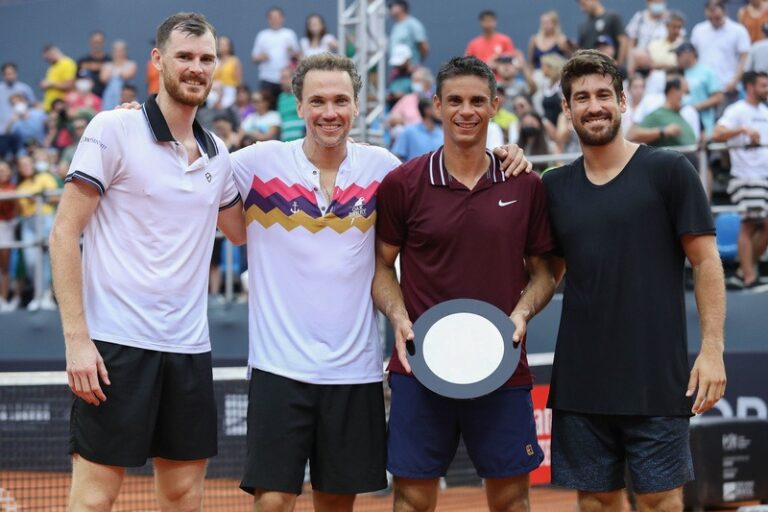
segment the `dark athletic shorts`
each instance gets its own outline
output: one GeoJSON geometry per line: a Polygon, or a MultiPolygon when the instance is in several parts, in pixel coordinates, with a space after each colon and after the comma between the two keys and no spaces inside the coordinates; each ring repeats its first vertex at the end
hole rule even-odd
{"type": "Polygon", "coordinates": [[[333,494],[354,494],[387,488],[386,470],[385,419],[382,383],[339,385],[322,385],[305,383],[255,369],[251,373],[249,392],[246,469],[240,487],[251,494],[257,489],[295,494],[301,494],[307,460],[309,460],[312,487],[322,492],[333,494]]]}
{"type": "Polygon", "coordinates": [[[217,455],[217,413],[214,399],[210,352],[198,354],[181,354],[147,350],[99,341],[94,341],[106,365],[111,385],[101,385],[107,400],[98,406],[93,406],[78,398],[74,398],[70,420],[70,453],[76,453],[87,460],[101,464],[128,467],[142,466],[150,456],[180,461],[204,459],[217,455]]]}
{"type": "Polygon", "coordinates": [[[676,488],[693,479],[693,469],[689,441],[689,417],[597,415],[573,413],[554,409],[553,414],[551,447],[552,485],[590,492],[607,492],[625,488],[624,469],[628,465],[634,491],[640,494],[661,492],[676,488]]]}
{"type": "Polygon", "coordinates": [[[390,378],[392,397],[388,433],[388,470],[395,476],[414,479],[433,479],[444,476],[456,452],[460,434],[479,476],[483,478],[505,478],[526,474],[538,467],[543,460],[543,453],[538,444],[529,387],[504,387],[477,399],[463,400],[448,398],[436,394],[425,387],[414,377],[391,373],[390,378]]]}

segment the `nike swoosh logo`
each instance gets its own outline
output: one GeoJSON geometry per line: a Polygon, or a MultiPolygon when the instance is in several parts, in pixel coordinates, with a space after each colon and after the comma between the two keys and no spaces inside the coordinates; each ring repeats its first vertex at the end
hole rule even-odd
{"type": "Polygon", "coordinates": [[[505,202],[501,200],[499,200],[498,204],[500,207],[504,207],[515,203],[518,201],[516,200],[514,200],[505,202]]]}

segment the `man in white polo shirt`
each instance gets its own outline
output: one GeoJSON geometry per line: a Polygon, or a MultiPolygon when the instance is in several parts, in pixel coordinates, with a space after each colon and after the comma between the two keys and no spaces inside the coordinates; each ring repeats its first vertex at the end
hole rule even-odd
{"type": "Polygon", "coordinates": [[[291,64],[292,59],[298,55],[300,50],[298,39],[294,31],[284,26],[285,19],[283,11],[280,7],[272,6],[267,13],[267,20],[269,27],[259,32],[255,39],[251,55],[254,63],[258,64],[259,78],[260,82],[259,87],[268,89],[276,99],[281,92],[280,77],[282,70],[291,64]]]}
{"type": "Polygon", "coordinates": [[[154,457],[157,494],[161,510],[200,510],[206,459],[216,454],[216,411],[212,387],[210,344],[207,320],[207,271],[217,224],[236,243],[244,243],[242,204],[232,179],[230,160],[225,144],[194,121],[197,107],[206,100],[216,62],[215,30],[201,14],[181,12],[166,19],[158,28],[151,61],[161,74],[160,92],[140,109],[102,112],[89,124],[74,155],[50,241],[55,289],[60,305],[65,339],[69,385],[77,397],[72,406],[70,450],[74,458],[70,510],[109,510],[116,499],[127,467],[143,465],[149,457],[154,457]],[[82,259],[79,247],[80,234],[84,234],[82,259]]]}

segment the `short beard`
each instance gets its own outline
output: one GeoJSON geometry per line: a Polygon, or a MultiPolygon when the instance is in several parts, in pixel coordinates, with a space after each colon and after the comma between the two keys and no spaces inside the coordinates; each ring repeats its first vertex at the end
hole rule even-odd
{"type": "Polygon", "coordinates": [[[606,132],[599,134],[593,134],[583,125],[576,125],[574,122],[574,128],[577,133],[581,144],[585,146],[600,146],[608,144],[616,138],[621,128],[621,118],[619,115],[616,119],[612,120],[610,127],[606,132]]]}
{"type": "Polygon", "coordinates": [[[184,93],[181,88],[181,77],[175,80],[163,71],[161,75],[163,81],[164,89],[173,100],[184,105],[192,107],[199,107],[205,103],[208,95],[212,87],[212,81],[208,82],[206,89],[201,100],[196,96],[192,96],[184,93]]]}

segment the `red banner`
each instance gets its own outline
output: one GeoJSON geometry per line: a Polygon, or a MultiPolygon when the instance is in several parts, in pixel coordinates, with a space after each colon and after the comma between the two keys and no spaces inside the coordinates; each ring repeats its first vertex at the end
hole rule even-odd
{"type": "Polygon", "coordinates": [[[546,407],[549,389],[549,384],[544,385],[535,385],[532,390],[532,397],[538,441],[544,453],[544,459],[540,467],[531,473],[531,484],[536,485],[548,484],[551,480],[551,464],[550,451],[552,411],[546,407]]]}

